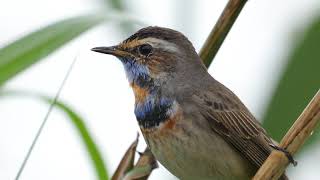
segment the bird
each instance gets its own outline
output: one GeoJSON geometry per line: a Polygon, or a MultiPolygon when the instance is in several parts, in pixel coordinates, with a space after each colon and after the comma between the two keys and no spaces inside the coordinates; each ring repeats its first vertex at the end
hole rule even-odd
{"type": "MultiPolygon", "coordinates": [[[[174,175],[180,179],[191,180],[195,179],[204,180],[208,179],[231,180],[251,179],[277,144],[273,141],[249,110],[234,93],[211,76],[189,39],[177,30],[155,26],[149,26],[141,29],[117,45],[113,46],[103,46],[92,48],[91,51],[112,55],[118,58],[123,64],[127,78],[135,96],[134,111],[138,124],[148,147],[159,162],[174,175]]],[[[284,174],[279,178],[284,180],[289,178],[284,174]]]]}

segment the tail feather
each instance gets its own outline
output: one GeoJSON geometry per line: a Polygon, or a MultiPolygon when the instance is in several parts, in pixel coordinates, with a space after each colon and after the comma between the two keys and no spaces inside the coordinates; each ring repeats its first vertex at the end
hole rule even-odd
{"type": "Polygon", "coordinates": [[[289,180],[289,179],[286,175],[285,173],[283,174],[282,175],[279,179],[280,180],[289,180]]]}

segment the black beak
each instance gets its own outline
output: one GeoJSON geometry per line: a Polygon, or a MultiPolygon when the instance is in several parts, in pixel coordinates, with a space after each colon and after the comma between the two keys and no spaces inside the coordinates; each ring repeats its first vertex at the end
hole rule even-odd
{"type": "Polygon", "coordinates": [[[123,57],[129,54],[125,51],[119,50],[117,46],[111,46],[109,47],[97,47],[90,49],[93,51],[101,53],[113,55],[119,57],[123,57]]]}
{"type": "Polygon", "coordinates": [[[113,54],[115,52],[116,48],[116,46],[112,46],[110,47],[95,47],[91,49],[93,51],[106,54],[113,54]]]}

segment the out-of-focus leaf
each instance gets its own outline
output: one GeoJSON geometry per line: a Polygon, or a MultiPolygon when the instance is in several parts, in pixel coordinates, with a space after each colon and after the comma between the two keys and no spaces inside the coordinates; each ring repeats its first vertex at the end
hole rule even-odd
{"type": "MultiPolygon", "coordinates": [[[[88,129],[85,124],[85,122],[81,116],[75,112],[72,108],[68,106],[64,103],[58,100],[54,106],[61,110],[68,116],[70,121],[74,126],[77,130],[85,146],[93,165],[97,175],[100,180],[107,180],[109,179],[108,172],[107,170],[101,154],[88,129]]],[[[49,97],[36,94],[28,92],[18,91],[3,91],[5,92],[0,92],[0,96],[4,97],[9,96],[24,96],[31,97],[42,100],[43,101],[47,103],[51,104],[53,100],[49,97]]]]}
{"type": "Polygon", "coordinates": [[[104,21],[106,17],[99,14],[79,16],[60,21],[45,27],[26,36],[0,49],[0,86],[8,80],[16,75],[20,72],[26,69],[33,64],[39,61],[60,47],[81,34],[92,27],[104,21]]]}
{"type": "MultiPolygon", "coordinates": [[[[125,2],[122,0],[104,0],[105,4],[108,6],[112,9],[119,12],[126,13],[128,12],[128,10],[126,6],[125,7],[125,2]]],[[[130,21],[122,21],[124,22],[120,22],[120,32],[124,35],[126,36],[132,33],[137,29],[134,28],[134,24],[130,21]]]]}
{"type": "Polygon", "coordinates": [[[122,0],[105,0],[109,2],[109,3],[112,7],[113,8],[117,9],[115,10],[120,10],[121,11],[125,10],[124,3],[122,0]]]}
{"type": "Polygon", "coordinates": [[[111,179],[114,180],[122,180],[126,173],[132,169],[134,165],[134,162],[136,150],[138,143],[138,136],[139,138],[138,134],[137,137],[135,140],[129,147],[124,155],[117,168],[111,179]]]}
{"type": "MultiPolygon", "coordinates": [[[[318,18],[305,32],[304,36],[298,41],[297,46],[293,49],[292,53],[289,57],[287,65],[285,68],[277,86],[272,97],[263,119],[263,124],[267,131],[275,140],[279,141],[284,135],[298,117],[313,96],[318,90],[320,86],[320,48],[319,44],[320,40],[320,18],[318,18]]],[[[314,133],[313,137],[310,138],[309,143],[313,143],[315,139],[320,137],[314,133]]]]}

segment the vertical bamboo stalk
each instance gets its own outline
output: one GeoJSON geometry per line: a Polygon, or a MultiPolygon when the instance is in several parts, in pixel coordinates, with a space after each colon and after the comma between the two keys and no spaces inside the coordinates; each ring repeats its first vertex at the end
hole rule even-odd
{"type": "Polygon", "coordinates": [[[205,42],[199,53],[200,56],[207,68],[208,68],[213,60],[225,39],[231,28],[238,17],[247,0],[230,0],[226,6],[218,20],[205,42]]]}
{"type": "MultiPolygon", "coordinates": [[[[320,89],[316,94],[293,125],[286,134],[280,143],[280,147],[287,150],[291,155],[295,154],[302,146],[307,139],[309,138],[317,124],[319,123],[320,119],[320,89]]],[[[270,155],[264,163],[260,168],[253,179],[254,180],[274,180],[278,179],[287,167],[289,163],[288,159],[284,153],[274,150],[270,155]]]]}

